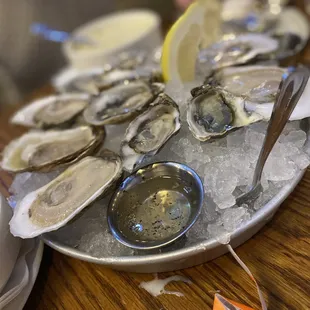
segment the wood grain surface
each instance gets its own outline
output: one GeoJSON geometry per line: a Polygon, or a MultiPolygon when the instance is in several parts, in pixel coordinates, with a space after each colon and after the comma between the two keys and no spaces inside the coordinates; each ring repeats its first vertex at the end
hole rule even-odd
{"type": "MultiPolygon", "coordinates": [[[[199,266],[179,271],[160,274],[160,279],[175,274],[184,276],[192,280],[191,284],[175,282],[168,285],[166,289],[179,291],[183,293],[185,297],[178,297],[171,295],[163,295],[155,298],[139,287],[140,282],[154,279],[152,274],[137,274],[114,271],[101,266],[77,260],[63,255],[45,246],[43,258],[39,274],[32,292],[24,309],[29,310],[64,309],[127,309],[131,310],[174,309],[212,309],[214,293],[219,290],[224,296],[248,305],[256,309],[260,307],[255,288],[251,280],[230,255],[226,255],[212,261],[199,266]]],[[[270,310],[306,310],[310,308],[310,171],[309,169],[303,179],[289,198],[285,201],[276,215],[261,231],[250,240],[235,250],[251,270],[262,287],[270,310]]],[[[0,116],[0,151],[13,138],[20,135],[25,129],[8,125],[7,120],[15,109],[2,110],[0,116]]],[[[8,197],[8,188],[11,182],[11,176],[2,170],[0,176],[0,191],[8,197]]],[[[310,47],[301,58],[304,63],[310,60],[310,47]]],[[[47,93],[49,89],[44,89],[43,94],[47,93]]]]}

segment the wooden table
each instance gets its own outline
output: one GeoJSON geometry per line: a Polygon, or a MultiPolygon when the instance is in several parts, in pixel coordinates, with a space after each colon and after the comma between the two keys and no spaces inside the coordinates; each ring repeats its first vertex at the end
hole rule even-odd
{"type": "MultiPolygon", "coordinates": [[[[155,298],[139,287],[140,282],[154,279],[152,274],[137,274],[114,271],[101,266],[77,260],[63,255],[45,246],[41,268],[36,283],[25,308],[26,310],[47,309],[108,309],[150,310],[157,309],[198,309],[212,309],[214,294],[219,289],[223,295],[229,298],[259,309],[257,294],[252,282],[249,278],[230,255],[226,255],[211,262],[195,267],[179,271],[160,274],[161,278],[176,274],[188,277],[193,283],[174,282],[168,285],[167,289],[181,291],[185,297],[178,297],[170,295],[163,295],[155,298]]],[[[246,263],[264,289],[264,294],[268,302],[270,310],[294,309],[299,310],[310,309],[310,200],[310,169],[291,196],[285,201],[272,221],[254,237],[236,250],[241,259],[246,263]]],[[[13,138],[21,134],[24,130],[7,124],[8,118],[14,109],[7,109],[0,114],[0,151],[13,138]]],[[[11,177],[7,173],[0,171],[0,191],[7,196],[11,177]]],[[[308,62],[310,53],[310,46],[302,57],[303,62],[308,62]]],[[[42,93],[48,93],[46,88],[42,93]]]]}

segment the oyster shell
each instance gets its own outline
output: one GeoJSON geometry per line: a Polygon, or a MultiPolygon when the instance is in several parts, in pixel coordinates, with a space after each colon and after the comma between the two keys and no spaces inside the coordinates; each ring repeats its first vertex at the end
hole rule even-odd
{"type": "Polygon", "coordinates": [[[222,69],[214,75],[206,79],[206,83],[213,85],[218,85],[228,92],[236,96],[242,96],[248,101],[259,103],[273,102],[277,93],[282,77],[289,73],[290,70],[286,68],[282,68],[275,66],[244,66],[242,67],[230,67],[222,69]]]}
{"type": "Polygon", "coordinates": [[[49,171],[61,164],[65,164],[72,163],[89,154],[95,150],[103,140],[104,136],[104,131],[91,128],[91,127],[85,126],[61,131],[57,130],[30,132],[25,134],[9,143],[4,150],[3,155],[3,159],[1,165],[3,169],[11,172],[36,171],[34,170],[49,171]]]}
{"type": "Polygon", "coordinates": [[[92,95],[98,95],[102,91],[119,84],[123,83],[127,81],[142,80],[153,82],[161,81],[162,80],[160,72],[155,72],[150,69],[145,69],[141,68],[136,70],[107,69],[101,68],[93,68],[72,74],[70,77],[66,78],[61,88],[67,91],[77,91],[84,92],[88,93],[92,95]]]}
{"type": "Polygon", "coordinates": [[[230,130],[234,128],[245,126],[263,119],[260,115],[253,113],[251,114],[245,110],[245,102],[244,98],[235,96],[219,87],[213,87],[209,85],[203,85],[203,86],[193,89],[192,92],[193,97],[189,104],[187,111],[187,120],[189,128],[195,138],[201,141],[206,141],[214,137],[222,136],[230,130]]]}
{"type": "Polygon", "coordinates": [[[128,171],[132,171],[135,165],[139,163],[145,156],[154,156],[158,151],[170,138],[173,135],[180,129],[180,115],[178,107],[174,101],[169,96],[162,92],[155,100],[146,111],[141,114],[130,123],[126,131],[124,140],[121,145],[121,152],[124,164],[124,168],[128,171]]]}
{"type": "Polygon", "coordinates": [[[276,51],[278,48],[279,44],[277,40],[270,37],[268,35],[262,34],[248,33],[250,34],[243,34],[236,36],[231,36],[227,39],[224,39],[214,44],[207,48],[200,51],[199,56],[199,63],[207,65],[210,69],[217,69],[234,65],[247,63],[259,55],[269,54],[276,51]]]}
{"type": "MultiPolygon", "coordinates": [[[[225,68],[218,72],[214,75],[207,78],[205,82],[214,87],[219,86],[232,95],[235,96],[244,98],[244,109],[250,113],[254,113],[261,116],[265,120],[269,120],[272,112],[275,99],[281,79],[295,69],[293,67],[287,68],[282,68],[274,66],[245,66],[241,67],[233,67],[225,68]]],[[[308,82],[305,89],[294,110],[289,120],[300,120],[304,118],[310,117],[310,105],[308,104],[310,93],[310,83],[308,82]]]]}
{"type": "Polygon", "coordinates": [[[28,194],[22,199],[14,210],[14,214],[9,224],[11,232],[14,236],[25,238],[31,238],[46,232],[56,230],[64,225],[95,200],[102,196],[115,184],[122,174],[122,162],[120,157],[110,151],[104,150],[97,156],[88,156],[68,168],[51,182],[37,190],[28,194]]]}
{"type": "MultiPolygon", "coordinates": [[[[310,106],[309,102],[310,94],[310,84],[309,79],[303,93],[300,98],[298,102],[289,119],[291,121],[304,119],[310,117],[310,106]]],[[[273,110],[274,102],[274,101],[271,102],[259,103],[251,101],[246,101],[245,104],[245,109],[251,113],[255,113],[259,115],[265,120],[269,120],[273,110]]]]}
{"type": "Polygon", "coordinates": [[[76,94],[72,93],[70,94],[66,94],[50,96],[36,100],[26,106],[15,113],[11,119],[11,123],[29,127],[33,127],[46,128],[63,126],[73,121],[86,107],[89,103],[90,97],[88,94],[76,94]]]}
{"type": "Polygon", "coordinates": [[[137,80],[124,84],[120,84],[101,93],[99,97],[95,98],[84,112],[83,115],[86,122],[90,124],[98,126],[108,124],[113,124],[126,121],[136,115],[142,110],[146,108],[149,103],[152,102],[157,95],[164,90],[164,84],[157,83],[149,84],[141,80],[137,80]]]}
{"type": "Polygon", "coordinates": [[[120,69],[127,70],[135,69],[139,66],[143,65],[146,59],[146,53],[147,52],[139,50],[141,51],[133,51],[129,52],[125,51],[118,55],[117,59],[116,64],[115,66],[120,69]]]}

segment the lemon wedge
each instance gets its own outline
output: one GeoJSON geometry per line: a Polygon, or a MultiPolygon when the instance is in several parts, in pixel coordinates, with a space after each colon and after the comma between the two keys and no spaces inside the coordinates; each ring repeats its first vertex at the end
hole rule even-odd
{"type": "Polygon", "coordinates": [[[199,50],[215,42],[218,38],[220,27],[220,16],[221,8],[220,1],[216,0],[200,0],[191,4],[185,12],[172,26],[165,38],[162,50],[161,66],[165,81],[174,80],[182,82],[186,82],[193,81],[195,77],[195,65],[199,50]]]}

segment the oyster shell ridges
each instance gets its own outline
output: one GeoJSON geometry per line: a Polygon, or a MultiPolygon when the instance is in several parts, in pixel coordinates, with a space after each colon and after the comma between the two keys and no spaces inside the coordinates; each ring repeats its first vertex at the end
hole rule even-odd
{"type": "MultiPolygon", "coordinates": [[[[73,100],[84,101],[88,104],[90,97],[88,94],[75,93],[66,94],[56,95],[46,97],[33,101],[21,109],[16,112],[10,120],[11,123],[28,127],[42,127],[35,119],[35,117],[39,111],[52,105],[57,101],[64,101],[73,100]]],[[[60,123],[50,124],[50,126],[54,125],[55,126],[61,125],[65,122],[70,121],[76,117],[82,111],[81,108],[78,112],[74,113],[67,119],[60,123]]]]}
{"type": "Polygon", "coordinates": [[[59,130],[32,132],[27,133],[9,143],[4,150],[1,165],[2,169],[15,173],[18,173],[26,171],[48,171],[52,170],[58,166],[63,165],[71,164],[90,154],[95,151],[102,142],[104,138],[105,133],[103,129],[97,129],[86,126],[82,126],[71,129],[61,131],[59,130]],[[81,147],[78,149],[74,142],[74,138],[78,139],[81,143],[81,147]],[[60,150],[63,155],[57,154],[57,143],[60,143],[60,150]],[[46,155],[48,159],[39,159],[40,154],[46,155]],[[73,147],[73,150],[70,150],[70,143],[73,147]],[[81,142],[82,137],[85,141],[81,142]]]}
{"type": "Polygon", "coordinates": [[[13,235],[25,238],[31,238],[46,232],[58,229],[63,226],[85,208],[90,205],[93,201],[106,194],[110,188],[122,176],[122,162],[120,157],[110,151],[104,150],[94,157],[90,156],[86,157],[77,163],[71,166],[48,184],[35,191],[30,193],[24,197],[18,205],[10,222],[10,229],[13,235]]]}
{"type": "Polygon", "coordinates": [[[160,83],[156,83],[150,84],[144,81],[137,80],[125,84],[121,84],[102,92],[97,98],[94,98],[89,107],[85,109],[83,115],[86,122],[92,125],[97,126],[120,123],[131,119],[145,109],[156,97],[160,93],[164,90],[164,85],[160,83]]]}

